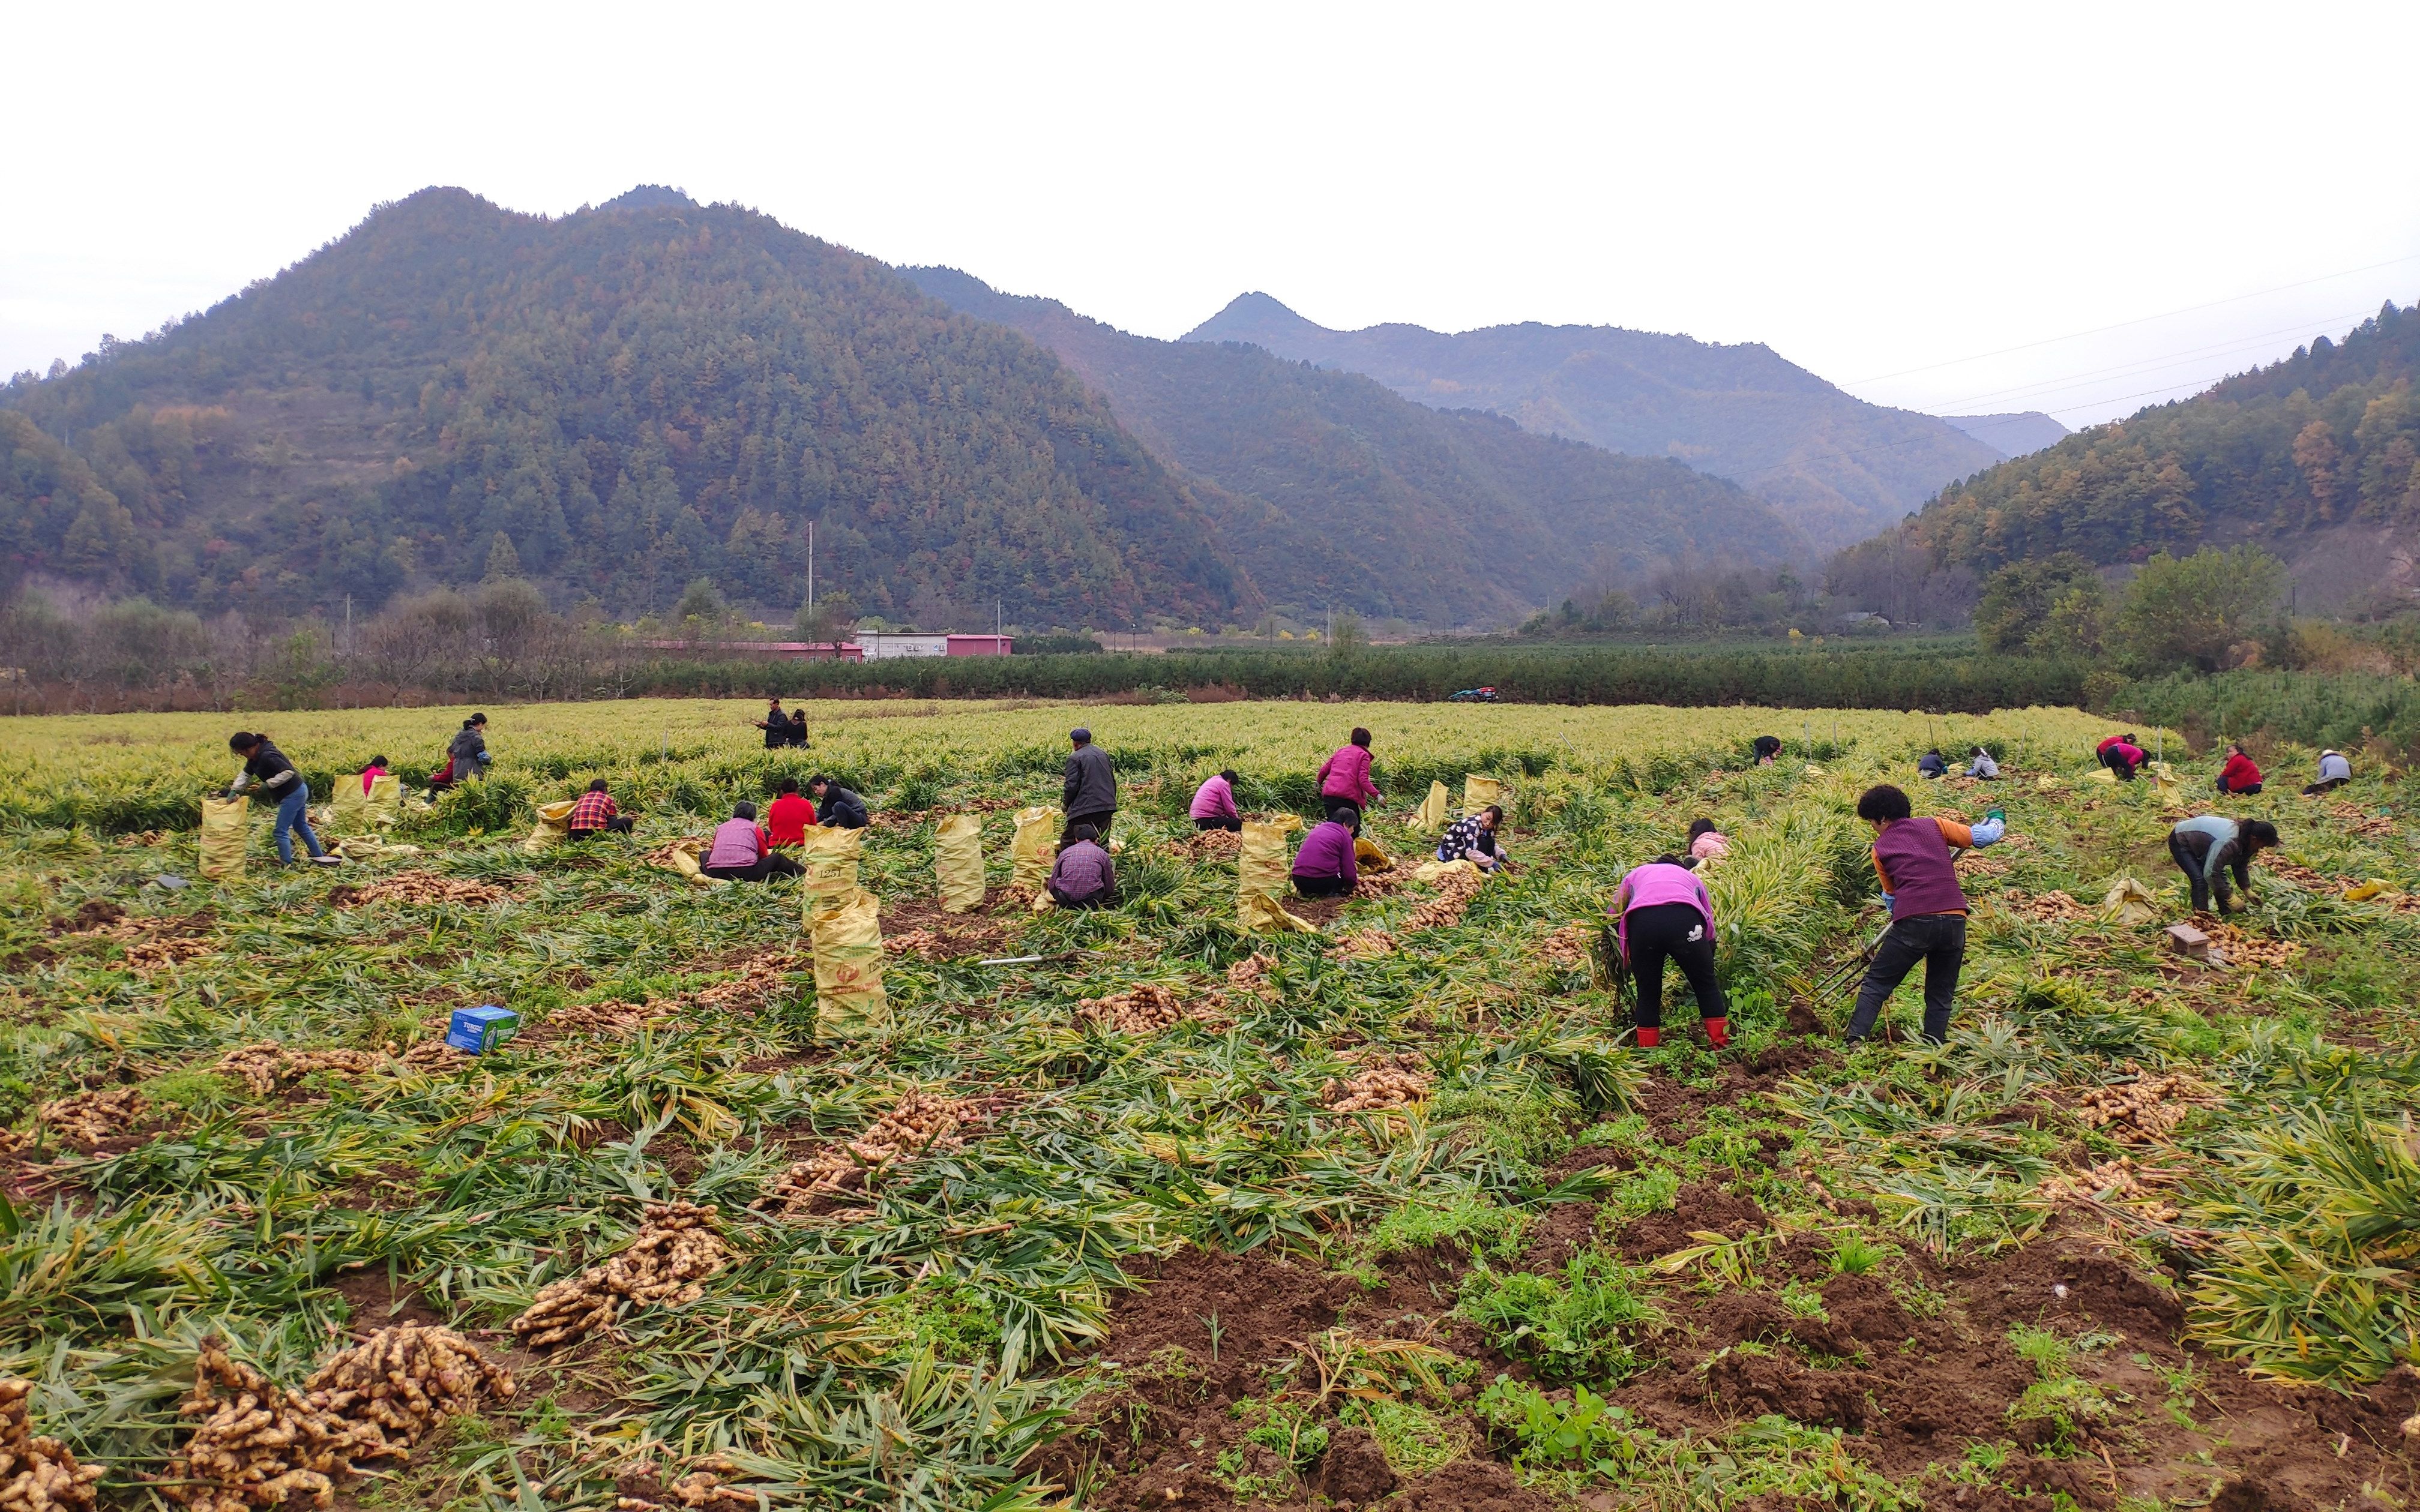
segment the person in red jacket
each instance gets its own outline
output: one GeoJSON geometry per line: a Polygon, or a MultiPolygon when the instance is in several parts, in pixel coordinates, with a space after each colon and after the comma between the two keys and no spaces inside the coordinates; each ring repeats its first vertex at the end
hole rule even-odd
{"type": "Polygon", "coordinates": [[[1857,996],[1845,1040],[1854,1046],[1869,1036],[1886,1000],[1919,961],[1925,964],[1923,1035],[1931,1043],[1945,1042],[1965,945],[1968,903],[1956,878],[1952,847],[1978,847],[1997,842],[2005,834],[2005,823],[1994,816],[1974,825],[1942,818],[1914,818],[1908,795],[1896,786],[1881,783],[1861,794],[1856,812],[1876,830],[1871,855],[1892,921],[1879,943],[1857,996]]]}
{"type": "Polygon", "coordinates": [[[2260,770],[2248,755],[2240,742],[2229,744],[2228,753],[2216,779],[2216,790],[2223,795],[2248,795],[2261,793],[2263,786],[2263,778],[2260,770]]]}
{"type": "Polygon", "coordinates": [[[771,845],[777,848],[803,847],[806,829],[818,824],[814,804],[800,794],[799,780],[794,778],[785,778],[781,780],[779,795],[768,807],[766,827],[771,845]]]}
{"type": "Polygon", "coordinates": [[[2121,780],[2132,780],[2147,758],[2133,733],[2129,733],[2103,740],[2096,748],[2098,759],[2121,780]]]}
{"type": "Polygon", "coordinates": [[[1351,731],[1350,743],[1333,753],[1318,771],[1322,805],[1332,812],[1341,806],[1351,810],[1349,818],[1342,820],[1357,838],[1360,834],[1363,810],[1383,796],[1372,779],[1373,758],[1370,748],[1373,737],[1369,729],[1357,727],[1351,731]]]}

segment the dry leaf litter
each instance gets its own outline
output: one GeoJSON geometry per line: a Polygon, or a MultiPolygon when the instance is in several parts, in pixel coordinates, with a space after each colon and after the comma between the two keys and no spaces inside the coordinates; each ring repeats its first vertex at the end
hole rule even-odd
{"type": "Polygon", "coordinates": [[[677,1202],[647,1205],[643,1227],[628,1246],[608,1261],[544,1287],[527,1310],[509,1324],[527,1349],[542,1349],[577,1341],[597,1329],[610,1325],[624,1307],[687,1304],[703,1295],[702,1280],[721,1270],[730,1251],[716,1230],[718,1215],[711,1207],[677,1202]]]}

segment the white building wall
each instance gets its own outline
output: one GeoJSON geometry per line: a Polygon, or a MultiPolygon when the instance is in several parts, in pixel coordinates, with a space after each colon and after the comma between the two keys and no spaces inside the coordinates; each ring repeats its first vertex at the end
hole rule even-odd
{"type": "Polygon", "coordinates": [[[855,638],[862,647],[865,659],[870,660],[915,656],[945,656],[948,653],[947,636],[942,634],[915,634],[890,632],[861,632],[855,638]]]}

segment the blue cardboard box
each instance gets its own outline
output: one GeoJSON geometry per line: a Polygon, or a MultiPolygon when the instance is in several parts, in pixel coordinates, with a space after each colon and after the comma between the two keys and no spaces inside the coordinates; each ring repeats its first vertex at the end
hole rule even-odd
{"type": "Polygon", "coordinates": [[[478,1007],[454,1010],[445,1041],[452,1047],[473,1054],[479,1054],[501,1047],[514,1036],[518,1027],[518,1015],[514,1011],[493,1005],[483,1005],[478,1007]]]}

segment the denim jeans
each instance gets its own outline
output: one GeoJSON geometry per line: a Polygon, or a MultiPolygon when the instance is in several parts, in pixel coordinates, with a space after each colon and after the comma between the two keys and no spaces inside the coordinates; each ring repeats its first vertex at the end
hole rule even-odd
{"type": "Polygon", "coordinates": [[[306,815],[309,799],[308,788],[298,780],[295,791],[280,802],[275,814],[273,836],[281,864],[292,864],[293,858],[292,837],[297,834],[301,836],[310,856],[316,858],[325,854],[322,844],[310,826],[306,815]]]}
{"type": "Polygon", "coordinates": [[[1934,1044],[1945,1041],[1964,950],[1967,919],[1960,914],[1932,914],[1896,920],[1884,936],[1861,985],[1846,1038],[1853,1044],[1869,1037],[1886,1000],[1920,960],[1925,965],[1923,1035],[1934,1044]]]}

